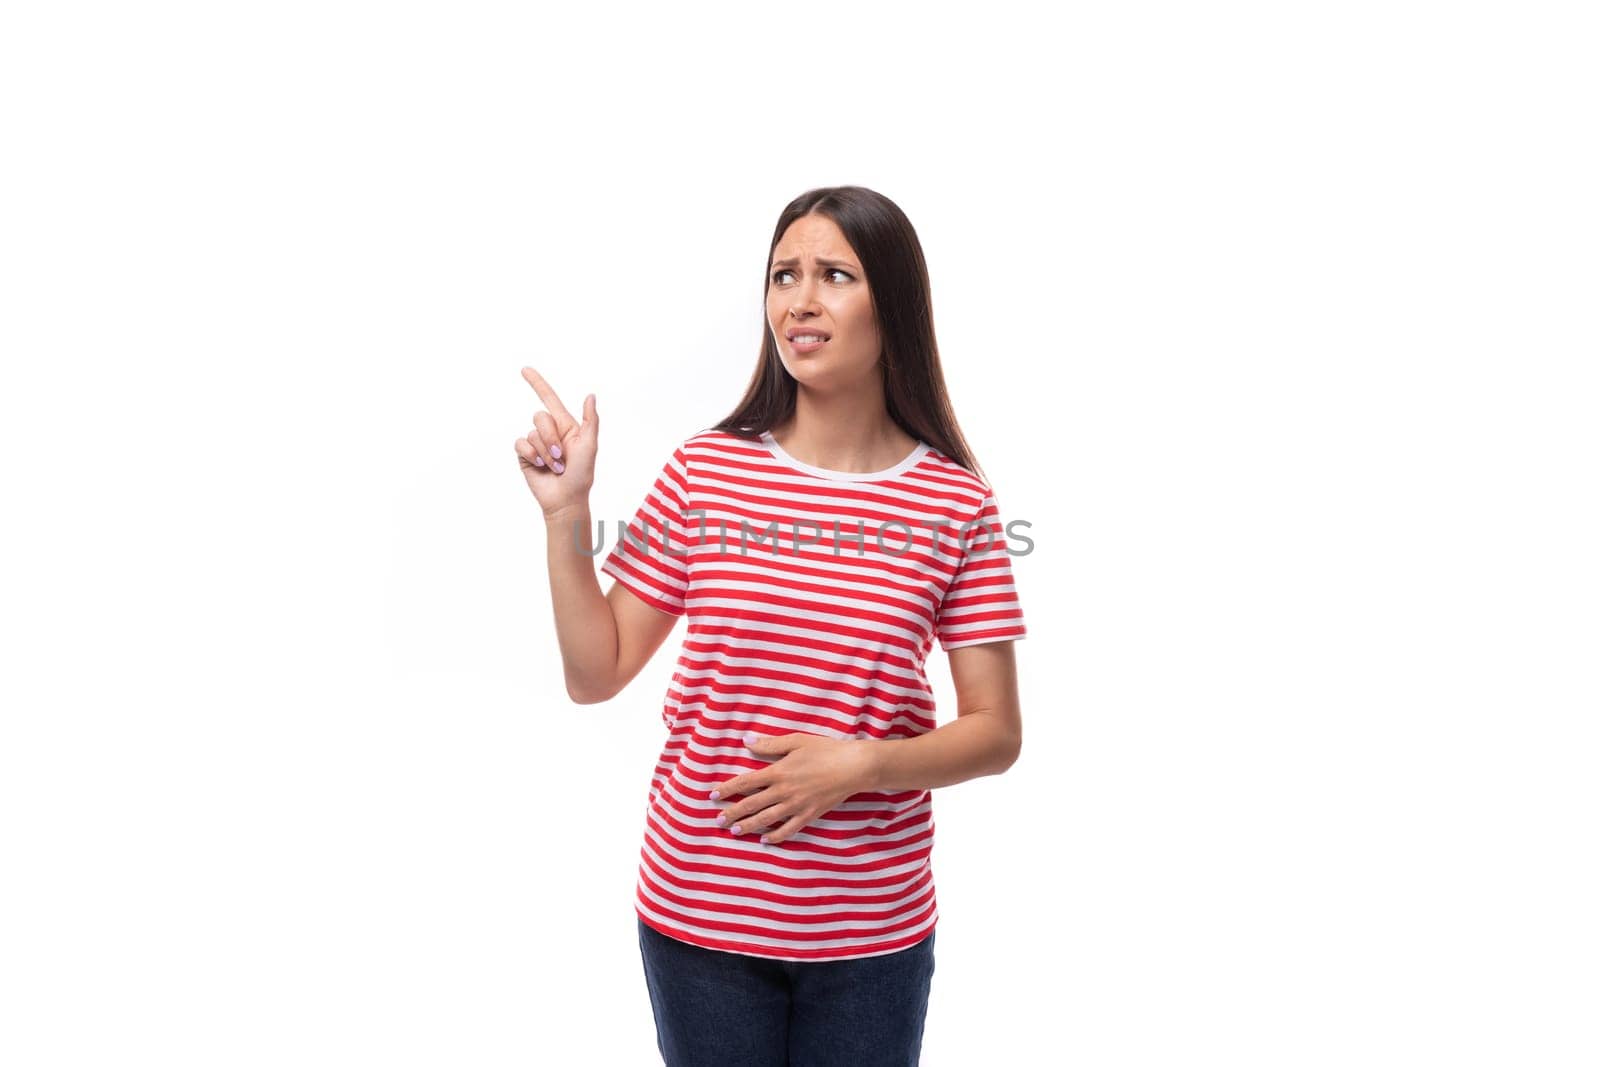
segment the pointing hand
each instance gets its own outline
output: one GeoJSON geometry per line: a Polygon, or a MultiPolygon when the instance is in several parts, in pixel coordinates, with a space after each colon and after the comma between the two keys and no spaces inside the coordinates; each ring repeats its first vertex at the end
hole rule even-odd
{"type": "Polygon", "coordinates": [[[522,376],[537,393],[545,408],[533,414],[533,430],[516,440],[515,447],[526,482],[547,517],[565,508],[586,503],[593,482],[598,440],[598,419],[594,393],[585,397],[582,422],[575,420],[546,381],[532,367],[522,367],[522,376]]]}

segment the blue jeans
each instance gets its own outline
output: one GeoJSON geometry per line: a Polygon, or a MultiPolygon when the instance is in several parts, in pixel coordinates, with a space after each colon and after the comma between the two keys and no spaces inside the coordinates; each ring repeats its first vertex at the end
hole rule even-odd
{"type": "Polygon", "coordinates": [[[636,916],[645,975],[657,1031],[658,1046],[667,1067],[917,1067],[934,965],[934,930],[919,943],[891,953],[858,959],[816,962],[769,959],[701,947],[664,935],[636,916]]]}

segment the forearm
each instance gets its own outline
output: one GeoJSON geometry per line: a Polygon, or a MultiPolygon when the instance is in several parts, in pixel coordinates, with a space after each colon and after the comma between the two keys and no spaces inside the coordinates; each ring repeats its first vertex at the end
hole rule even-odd
{"type": "Polygon", "coordinates": [[[599,583],[592,551],[593,525],[587,503],[545,518],[549,576],[556,631],[569,696],[583,703],[606,699],[611,695],[618,661],[618,638],[615,617],[599,583]]]}
{"type": "Polygon", "coordinates": [[[879,792],[930,789],[955,784],[978,777],[1001,773],[1010,767],[1020,751],[1020,739],[998,716],[983,710],[975,710],[921,736],[873,742],[871,750],[874,756],[871,790],[879,792]]]}

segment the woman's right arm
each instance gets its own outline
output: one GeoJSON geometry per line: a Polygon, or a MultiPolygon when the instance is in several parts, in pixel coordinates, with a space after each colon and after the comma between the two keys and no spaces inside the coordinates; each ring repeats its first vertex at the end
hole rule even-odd
{"type": "Polygon", "coordinates": [[[619,582],[614,582],[608,595],[601,592],[592,554],[594,527],[586,500],[545,516],[551,596],[567,691],[574,702],[581,704],[599,703],[613,698],[643,669],[670,633],[677,617],[648,605],[619,582]]]}
{"type": "Polygon", "coordinates": [[[607,595],[601,593],[594,559],[589,501],[597,452],[599,421],[593,393],[585,398],[583,422],[574,419],[548,384],[533,368],[523,367],[522,374],[547,407],[533,415],[534,429],[514,443],[522,472],[544,515],[552,602],[567,691],[575,703],[599,703],[617,695],[639,672],[667,637],[677,617],[650,606],[618,582],[607,595]]]}

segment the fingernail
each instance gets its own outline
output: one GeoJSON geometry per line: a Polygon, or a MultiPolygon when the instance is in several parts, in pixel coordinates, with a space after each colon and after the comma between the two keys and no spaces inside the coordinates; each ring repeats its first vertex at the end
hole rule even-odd
{"type": "Polygon", "coordinates": [[[544,466],[544,461],[542,457],[536,456],[533,462],[535,466],[544,466]]]}
{"type": "Polygon", "coordinates": [[[556,459],[560,459],[563,453],[561,447],[558,445],[552,445],[551,450],[551,454],[556,459]]]}
{"type": "Polygon", "coordinates": [[[747,732],[743,738],[744,742],[747,746],[755,743],[757,739],[757,735],[753,732],[747,732]]]}
{"type": "Polygon", "coordinates": [[[720,826],[724,825],[726,819],[726,815],[718,815],[715,821],[716,825],[720,826]]]}
{"type": "Polygon", "coordinates": [[[720,791],[712,791],[709,795],[711,800],[718,800],[721,796],[720,791]]]}
{"type": "Polygon", "coordinates": [[[564,465],[559,461],[552,461],[552,467],[557,474],[564,472],[564,465]]]}
{"type": "Polygon", "coordinates": [[[741,834],[741,827],[737,824],[731,828],[731,832],[735,835],[741,834]]]}

